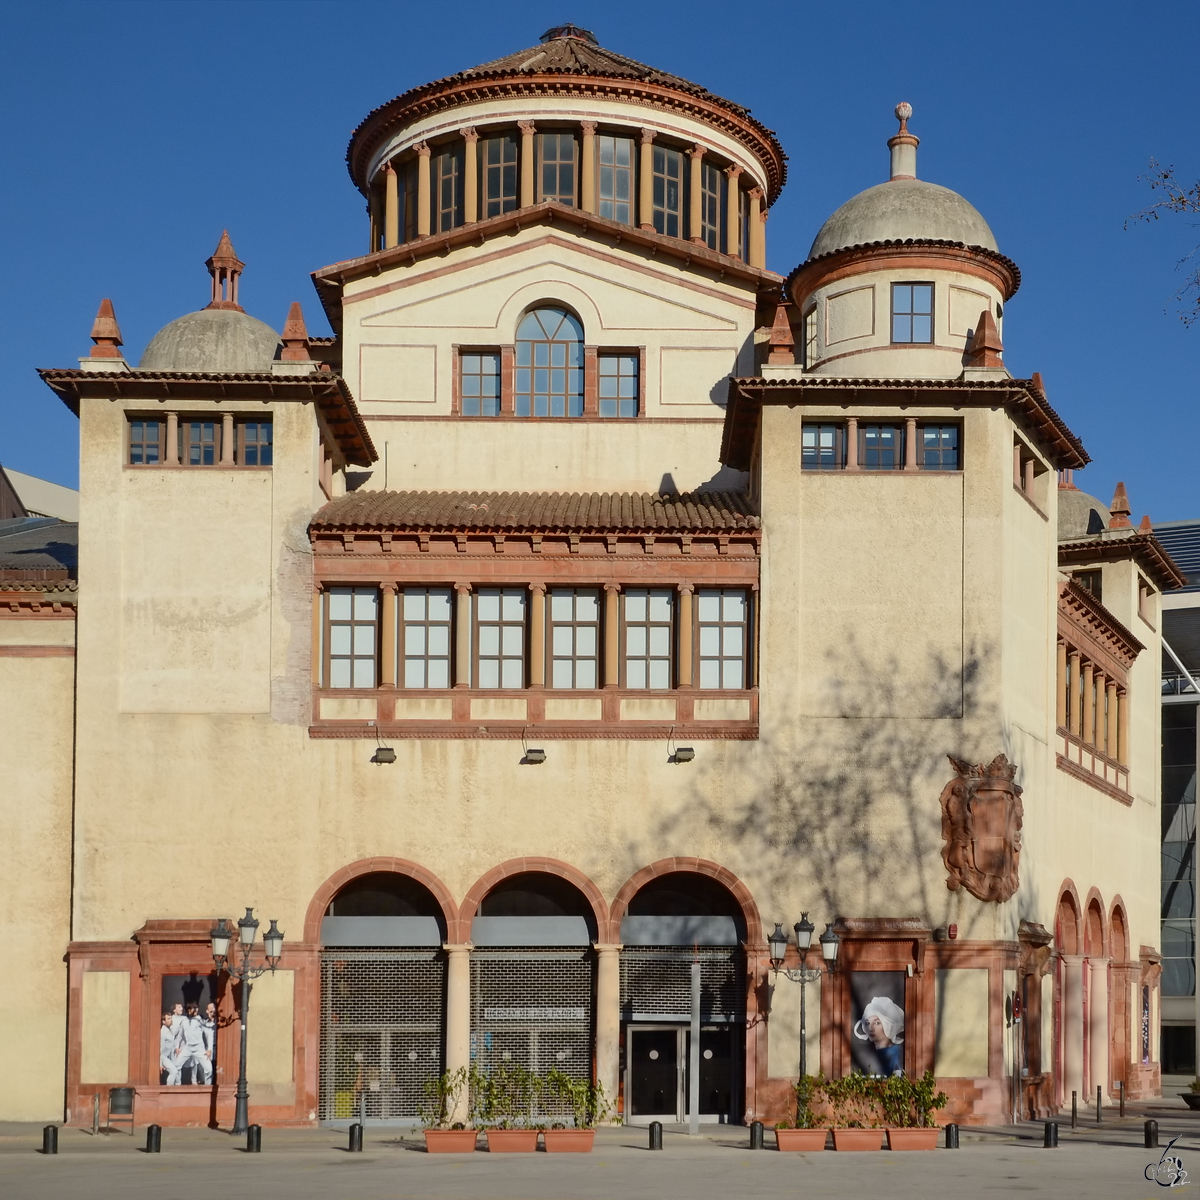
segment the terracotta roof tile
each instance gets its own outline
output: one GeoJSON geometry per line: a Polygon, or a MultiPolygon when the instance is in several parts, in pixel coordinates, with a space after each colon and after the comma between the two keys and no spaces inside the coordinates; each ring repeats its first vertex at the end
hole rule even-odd
{"type": "Polygon", "coordinates": [[[428,530],[627,532],[650,532],[658,530],[705,532],[734,532],[758,529],[759,522],[745,493],[719,492],[670,495],[647,493],[392,492],[358,490],[332,501],[314,515],[312,529],[397,528],[428,530]]]}

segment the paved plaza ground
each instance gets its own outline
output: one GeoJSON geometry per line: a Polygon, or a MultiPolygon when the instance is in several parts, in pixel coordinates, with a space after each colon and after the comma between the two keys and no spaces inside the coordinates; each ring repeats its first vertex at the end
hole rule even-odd
{"type": "Polygon", "coordinates": [[[1191,1114],[1178,1102],[1133,1108],[1124,1123],[1107,1112],[1102,1126],[1082,1120],[1076,1133],[1064,1122],[1058,1150],[1042,1149],[1042,1125],[963,1130],[959,1151],[789,1154],[749,1151],[747,1130],[707,1126],[698,1139],[668,1127],[662,1152],[649,1152],[645,1129],[602,1129],[591,1155],[426,1155],[419,1132],[369,1127],[363,1154],[348,1154],[343,1129],[264,1130],[262,1154],[244,1154],[244,1140],[212,1129],[164,1129],[162,1154],[144,1154],[145,1132],[92,1135],[81,1130],[62,1130],[58,1157],[40,1155],[41,1129],[22,1125],[0,1126],[0,1197],[4,1200],[191,1200],[200,1195],[227,1194],[295,1200],[514,1200],[739,1197],[869,1197],[873,1200],[1004,1194],[1055,1197],[1146,1198],[1168,1194],[1167,1186],[1146,1178],[1145,1169],[1163,1153],[1144,1149],[1142,1123],[1148,1114],[1160,1120],[1162,1146],[1178,1134],[1175,1150],[1189,1176],[1181,1192],[1200,1184],[1200,1114],[1191,1114]]]}

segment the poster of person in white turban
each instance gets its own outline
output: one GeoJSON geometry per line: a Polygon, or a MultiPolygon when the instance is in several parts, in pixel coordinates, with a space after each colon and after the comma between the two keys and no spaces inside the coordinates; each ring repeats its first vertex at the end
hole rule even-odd
{"type": "Polygon", "coordinates": [[[867,1075],[886,1076],[904,1073],[905,999],[906,972],[854,972],[851,976],[851,1059],[853,1068],[867,1075]]]}

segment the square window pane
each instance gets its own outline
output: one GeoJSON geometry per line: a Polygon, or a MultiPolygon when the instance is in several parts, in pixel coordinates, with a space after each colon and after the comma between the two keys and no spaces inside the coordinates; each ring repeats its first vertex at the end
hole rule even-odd
{"type": "Polygon", "coordinates": [[[720,627],[712,625],[700,627],[700,652],[702,656],[715,657],[720,654],[720,627]]]}
{"type": "Polygon", "coordinates": [[[356,589],[354,597],[354,616],[356,620],[374,620],[377,612],[377,595],[374,590],[362,589],[356,589]]]}
{"type": "Polygon", "coordinates": [[[670,687],[670,665],[668,661],[659,660],[650,662],[650,688],[663,689],[670,687]]]}
{"type": "Polygon", "coordinates": [[[495,659],[481,660],[478,665],[477,687],[482,688],[499,688],[500,682],[499,661],[495,659]]]}
{"type": "Polygon", "coordinates": [[[442,621],[449,622],[451,618],[452,604],[451,593],[449,589],[431,589],[428,595],[428,619],[432,621],[442,621]]]}
{"type": "Polygon", "coordinates": [[[576,664],[576,688],[593,688],[597,687],[596,670],[596,663],[591,660],[579,660],[576,664]]]}
{"type": "Polygon", "coordinates": [[[481,625],[479,629],[479,655],[495,656],[499,654],[500,648],[500,628],[495,625],[481,625]]]}
{"type": "Polygon", "coordinates": [[[663,658],[670,657],[670,630],[662,626],[651,628],[649,651],[652,657],[663,658]]]}
{"type": "Polygon", "coordinates": [[[629,659],[626,665],[626,687],[644,689],[647,685],[645,660],[629,659]]]}
{"type": "Polygon", "coordinates": [[[355,625],[354,630],[354,654],[359,655],[370,655],[374,653],[375,647],[375,627],[371,625],[355,625]]]}
{"type": "Polygon", "coordinates": [[[661,622],[669,622],[672,617],[672,593],[663,589],[651,593],[649,607],[651,620],[661,622]]]}
{"type": "Polygon", "coordinates": [[[525,597],[524,592],[509,589],[503,592],[503,620],[508,621],[524,621],[525,597]]]}
{"type": "Polygon", "coordinates": [[[504,660],[502,674],[502,685],[506,688],[521,688],[523,684],[523,674],[522,665],[519,660],[504,660]]]}
{"type": "Polygon", "coordinates": [[[576,592],[576,603],[575,620],[580,621],[599,621],[599,596],[597,592],[591,591],[576,592]]]}
{"type": "Polygon", "coordinates": [[[334,688],[347,688],[351,686],[351,664],[349,659],[342,658],[331,661],[330,666],[330,676],[329,685],[334,688]]]}
{"type": "Polygon", "coordinates": [[[476,603],[478,619],[482,621],[497,621],[500,616],[500,597],[497,591],[482,591],[478,594],[476,603]]]}
{"type": "Polygon", "coordinates": [[[405,620],[415,621],[424,620],[426,611],[426,596],[424,590],[412,589],[405,589],[403,603],[403,615],[405,620]]]}
{"type": "Polygon", "coordinates": [[[597,629],[593,626],[581,626],[576,628],[576,655],[581,656],[595,656],[597,643],[597,629]]]}
{"type": "Polygon", "coordinates": [[[431,659],[428,664],[428,681],[427,686],[431,688],[446,688],[450,687],[449,672],[449,659],[431,659]]]}
{"type": "Polygon", "coordinates": [[[330,589],[328,604],[329,617],[333,620],[349,620],[351,615],[351,598],[349,589],[330,589]]]}
{"type": "Polygon", "coordinates": [[[553,655],[569,656],[573,654],[574,641],[572,626],[554,626],[552,633],[552,651],[553,655]]]}
{"type": "Polygon", "coordinates": [[[932,321],[929,315],[917,315],[912,318],[912,342],[918,342],[927,343],[932,341],[932,321]]]}
{"type": "Polygon", "coordinates": [[[573,684],[573,662],[569,659],[553,659],[552,664],[552,686],[556,688],[570,688],[573,684]]]}
{"type": "Polygon", "coordinates": [[[373,659],[354,659],[354,686],[360,688],[371,688],[375,686],[375,665],[373,659]]]}
{"type": "Polygon", "coordinates": [[[726,660],[723,664],[723,688],[734,689],[743,687],[743,672],[741,660],[726,660]]]}
{"type": "Polygon", "coordinates": [[[574,593],[569,591],[552,591],[551,596],[551,620],[569,622],[574,616],[574,593]]]}
{"type": "Polygon", "coordinates": [[[519,626],[503,626],[502,647],[504,656],[520,656],[523,652],[523,628],[519,626]]]}
{"type": "Polygon", "coordinates": [[[715,660],[702,660],[700,666],[700,678],[699,687],[704,688],[720,688],[720,663],[715,660]]]}
{"type": "Polygon", "coordinates": [[[642,626],[627,626],[627,654],[638,656],[645,656],[647,652],[647,630],[642,626]]]}
{"type": "Polygon", "coordinates": [[[722,652],[724,656],[740,656],[742,649],[742,629],[738,627],[725,627],[722,632],[722,652]]]}
{"type": "Polygon", "coordinates": [[[648,598],[646,591],[626,591],[625,598],[625,610],[627,622],[646,621],[648,598]]]}
{"type": "Polygon", "coordinates": [[[420,688],[425,686],[425,664],[423,659],[409,659],[405,661],[404,676],[404,686],[408,688],[420,688]]]}
{"type": "Polygon", "coordinates": [[[449,656],[450,632],[448,625],[429,626],[427,637],[428,641],[428,647],[426,652],[430,655],[449,656]]]}
{"type": "Polygon", "coordinates": [[[351,627],[347,625],[331,625],[330,630],[330,652],[334,655],[348,655],[351,651],[351,627]]]}
{"type": "Polygon", "coordinates": [[[721,612],[721,598],[719,592],[707,591],[701,591],[697,599],[698,619],[702,622],[714,622],[720,620],[721,612]]]}
{"type": "Polygon", "coordinates": [[[734,591],[726,591],[723,596],[723,620],[728,621],[740,621],[744,619],[745,611],[745,593],[734,591]]]}
{"type": "Polygon", "coordinates": [[[404,644],[404,651],[406,655],[424,655],[426,651],[426,630],[424,626],[418,625],[409,625],[405,627],[404,644]]]}

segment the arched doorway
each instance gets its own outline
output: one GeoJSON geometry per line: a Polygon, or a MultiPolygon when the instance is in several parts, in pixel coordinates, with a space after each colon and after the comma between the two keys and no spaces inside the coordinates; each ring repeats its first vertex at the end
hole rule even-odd
{"type": "Polygon", "coordinates": [[[699,1053],[698,1092],[701,1122],[739,1123],[744,1105],[744,1067],[746,1012],[745,942],[747,935],[744,907],[725,884],[708,874],[683,870],[661,874],[644,883],[631,897],[620,922],[621,958],[622,1084],[625,1120],[630,1124],[686,1120],[690,1111],[694,985],[699,987],[699,1053]]]}
{"type": "Polygon", "coordinates": [[[320,1115],[322,1120],[410,1121],[418,1117],[427,1084],[443,1072],[446,963],[442,947],[447,935],[447,918],[436,896],[423,882],[396,871],[370,871],[347,880],[329,901],[321,921],[322,969],[320,1115]]]}
{"type": "Polygon", "coordinates": [[[484,1072],[505,1066],[521,1066],[540,1076],[554,1068],[589,1082],[593,1077],[595,990],[595,956],[592,946],[597,939],[599,923],[593,904],[578,885],[562,875],[534,870],[507,875],[494,883],[482,898],[471,922],[471,1065],[484,1072]]]}

